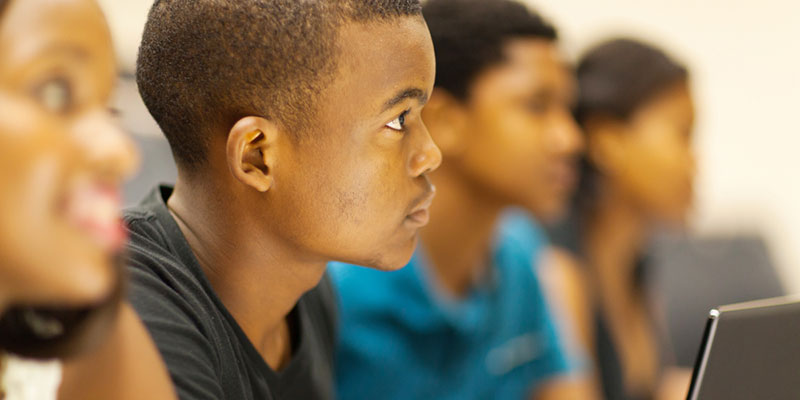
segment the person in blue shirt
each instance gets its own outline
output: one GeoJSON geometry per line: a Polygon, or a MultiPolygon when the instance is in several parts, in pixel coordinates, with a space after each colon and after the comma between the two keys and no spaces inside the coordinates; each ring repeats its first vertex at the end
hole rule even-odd
{"type": "Polygon", "coordinates": [[[334,263],[329,269],[338,291],[341,329],[336,352],[336,383],[340,399],[592,399],[594,394],[590,379],[575,378],[579,363],[568,356],[534,270],[545,253],[546,244],[533,219],[550,219],[561,214],[576,183],[576,159],[584,144],[570,111],[575,89],[572,73],[558,52],[556,30],[524,5],[508,0],[429,0],[422,9],[432,35],[437,58],[437,75],[434,90],[422,116],[443,154],[443,164],[430,178],[438,188],[437,200],[421,218],[431,221],[421,232],[420,244],[409,264],[399,271],[383,272],[334,263]]]}

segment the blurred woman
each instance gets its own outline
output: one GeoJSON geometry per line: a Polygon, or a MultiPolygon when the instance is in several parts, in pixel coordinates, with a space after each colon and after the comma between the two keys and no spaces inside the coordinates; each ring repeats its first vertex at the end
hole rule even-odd
{"type": "Polygon", "coordinates": [[[65,397],[86,398],[137,398],[131,390],[136,383],[154,385],[157,389],[141,388],[139,394],[156,390],[171,396],[168,379],[146,331],[128,306],[121,306],[122,278],[119,262],[126,234],[119,215],[119,187],[122,179],[134,171],[138,158],[130,142],[115,124],[107,106],[116,76],[110,36],[102,13],[93,0],[0,0],[0,316],[1,386],[3,399],[53,399],[61,381],[60,359],[75,358],[73,394],[65,397]],[[77,379],[89,375],[94,379],[77,379]]]}
{"type": "Polygon", "coordinates": [[[642,256],[649,237],[658,227],[683,225],[691,205],[695,164],[691,146],[694,120],[694,108],[686,68],[656,48],[633,40],[620,39],[603,43],[589,50],[579,63],[576,71],[581,93],[575,116],[585,133],[587,147],[584,159],[582,181],[570,220],[554,230],[553,241],[570,252],[557,255],[576,266],[571,272],[561,271],[562,281],[570,282],[572,298],[558,301],[567,302],[587,348],[595,357],[606,398],[615,399],[685,398],[689,374],[669,368],[670,360],[643,280],[647,267],[642,256]]]}

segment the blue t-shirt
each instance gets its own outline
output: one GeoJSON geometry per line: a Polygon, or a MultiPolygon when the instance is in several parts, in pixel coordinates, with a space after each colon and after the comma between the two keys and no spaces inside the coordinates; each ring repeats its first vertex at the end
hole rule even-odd
{"type": "Polygon", "coordinates": [[[440,293],[428,269],[428,262],[423,250],[419,248],[406,268],[392,272],[384,272],[332,262],[329,269],[338,293],[341,321],[336,353],[336,382],[340,400],[357,399],[526,399],[544,379],[569,372],[570,366],[559,339],[534,270],[534,263],[546,243],[543,235],[527,216],[515,211],[504,216],[495,236],[492,274],[465,298],[457,300],[440,293]]]}

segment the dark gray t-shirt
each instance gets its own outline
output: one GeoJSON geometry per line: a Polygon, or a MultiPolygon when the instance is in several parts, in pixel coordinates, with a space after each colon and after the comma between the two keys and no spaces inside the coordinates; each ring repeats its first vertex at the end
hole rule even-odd
{"type": "Polygon", "coordinates": [[[332,288],[326,276],[318,286],[303,296],[288,317],[293,330],[293,356],[288,366],[279,372],[273,371],[266,363],[212,289],[182,233],[166,207],[166,201],[172,193],[172,188],[163,186],[153,190],[139,206],[125,211],[124,218],[131,235],[129,246],[130,300],[147,327],[165,361],[180,398],[185,400],[310,399],[333,399],[332,370],[336,315],[332,288]]]}

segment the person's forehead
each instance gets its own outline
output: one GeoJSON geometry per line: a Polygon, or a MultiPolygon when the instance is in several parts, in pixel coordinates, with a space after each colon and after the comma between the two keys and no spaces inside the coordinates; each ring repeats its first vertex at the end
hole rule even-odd
{"type": "Polygon", "coordinates": [[[503,50],[507,61],[512,64],[519,63],[525,63],[546,62],[564,65],[565,63],[563,55],[558,46],[556,41],[543,38],[530,38],[521,37],[517,38],[511,38],[504,43],[503,50]]]}
{"type": "Polygon", "coordinates": [[[26,60],[44,54],[62,53],[79,59],[88,57],[98,50],[110,50],[110,36],[101,12],[92,0],[12,0],[2,17],[0,25],[0,51],[7,59],[26,60]]]}
{"type": "Polygon", "coordinates": [[[688,82],[684,80],[676,82],[662,90],[662,92],[655,96],[641,107],[644,112],[662,114],[671,118],[685,118],[693,120],[694,116],[694,103],[691,94],[688,82]]]}
{"type": "Polygon", "coordinates": [[[478,76],[473,83],[473,93],[479,95],[495,96],[500,93],[526,95],[533,91],[547,90],[560,95],[562,91],[571,92],[574,88],[574,77],[556,43],[551,40],[535,38],[510,39],[505,45],[503,59],[496,64],[489,67],[478,76]]]}
{"type": "Polygon", "coordinates": [[[529,76],[529,80],[534,80],[542,84],[550,83],[559,84],[569,84],[572,77],[571,71],[565,58],[557,45],[554,41],[543,39],[512,39],[505,44],[505,57],[499,68],[509,73],[529,76]]]}
{"type": "Polygon", "coordinates": [[[398,17],[386,21],[366,23],[348,23],[340,29],[338,41],[339,52],[338,56],[339,66],[336,80],[333,86],[338,86],[351,92],[359,92],[366,96],[363,100],[373,102],[375,107],[383,107],[385,102],[399,91],[415,88],[428,92],[435,73],[435,63],[432,44],[428,30],[421,17],[398,17]]]}
{"type": "Polygon", "coordinates": [[[394,48],[405,51],[419,51],[423,52],[432,49],[432,44],[429,32],[423,18],[419,16],[403,16],[366,22],[346,22],[338,29],[338,45],[347,62],[356,63],[365,58],[374,57],[374,52],[383,50],[387,48],[394,48]],[[361,56],[351,58],[347,56],[361,56]]]}

